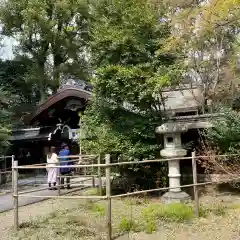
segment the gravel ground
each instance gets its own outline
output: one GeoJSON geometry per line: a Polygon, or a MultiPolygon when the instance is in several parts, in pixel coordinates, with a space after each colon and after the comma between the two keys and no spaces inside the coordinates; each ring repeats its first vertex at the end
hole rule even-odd
{"type": "MultiPolygon", "coordinates": [[[[22,229],[16,237],[12,233],[12,226],[13,218],[12,211],[0,214],[0,240],[52,240],[73,240],[77,239],[88,240],[99,240],[106,239],[105,231],[105,202],[94,203],[90,201],[80,200],[56,200],[49,200],[20,208],[19,212],[20,222],[24,224],[22,229]]],[[[240,240],[240,201],[239,196],[226,194],[221,196],[206,196],[201,198],[201,203],[207,206],[214,204],[221,204],[229,207],[224,214],[210,214],[205,218],[194,219],[187,223],[160,222],[158,226],[157,231],[151,234],[147,234],[143,232],[125,234],[118,237],[117,240],[125,240],[129,239],[133,240],[171,240],[175,239],[182,240],[198,240],[202,239],[209,240],[240,240]]],[[[125,200],[114,200],[112,203],[113,213],[112,211],[113,233],[115,236],[121,233],[118,228],[119,220],[124,217],[130,217],[138,222],[142,210],[148,203],[134,205],[131,201],[125,200]]],[[[155,198],[155,203],[159,200],[155,198]]]]}
{"type": "Polygon", "coordinates": [[[200,219],[195,221],[191,224],[172,224],[163,226],[158,229],[158,231],[150,235],[145,233],[132,233],[118,238],[118,240],[129,240],[127,239],[136,240],[176,240],[174,239],[183,240],[240,240],[240,211],[238,210],[229,212],[227,216],[221,217],[212,216],[207,219],[200,219]]]}
{"type": "MultiPolygon", "coordinates": [[[[58,200],[54,199],[52,200],[48,200],[30,205],[22,207],[19,210],[19,217],[20,223],[27,221],[29,221],[29,219],[37,219],[35,218],[43,217],[57,211],[60,209],[65,209],[71,207],[75,208],[78,204],[78,200],[58,200]]],[[[8,235],[10,234],[12,230],[13,222],[13,210],[0,214],[0,238],[1,240],[5,240],[12,239],[12,237],[8,235]]]]}

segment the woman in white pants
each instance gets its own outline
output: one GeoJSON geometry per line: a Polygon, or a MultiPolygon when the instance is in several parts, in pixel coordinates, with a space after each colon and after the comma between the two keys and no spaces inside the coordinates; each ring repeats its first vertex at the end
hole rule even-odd
{"type": "Polygon", "coordinates": [[[50,149],[49,153],[47,155],[47,163],[48,181],[49,189],[52,190],[56,190],[57,174],[58,171],[57,168],[54,167],[58,165],[58,157],[56,153],[56,148],[52,146],[50,149]],[[53,188],[51,188],[52,186],[53,184],[53,188]]]}

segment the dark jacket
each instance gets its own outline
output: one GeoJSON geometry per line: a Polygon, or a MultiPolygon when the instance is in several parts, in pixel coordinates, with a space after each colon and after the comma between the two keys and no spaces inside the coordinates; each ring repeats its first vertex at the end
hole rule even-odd
{"type": "MultiPolygon", "coordinates": [[[[59,155],[60,159],[59,157],[60,166],[64,166],[71,165],[71,163],[67,162],[64,161],[69,161],[69,159],[70,158],[66,157],[70,155],[70,151],[67,149],[62,149],[59,153],[59,155]]],[[[71,170],[71,168],[60,168],[60,173],[69,173],[71,170]]]]}

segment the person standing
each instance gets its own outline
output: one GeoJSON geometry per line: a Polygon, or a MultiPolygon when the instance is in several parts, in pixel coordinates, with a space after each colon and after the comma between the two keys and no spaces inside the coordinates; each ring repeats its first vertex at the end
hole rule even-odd
{"type": "MultiPolygon", "coordinates": [[[[68,156],[70,155],[70,151],[68,145],[64,143],[63,145],[62,143],[62,148],[60,152],[59,151],[60,162],[60,166],[65,166],[72,165],[70,164],[68,156]]],[[[69,175],[71,174],[71,170],[72,169],[64,167],[66,168],[60,168],[61,180],[61,188],[64,188],[65,177],[66,178],[67,188],[68,189],[70,189],[70,179],[69,175]],[[67,175],[69,176],[66,176],[67,175]]]]}
{"type": "Polygon", "coordinates": [[[57,168],[54,167],[58,165],[58,157],[56,153],[56,148],[53,146],[52,146],[47,154],[47,163],[48,181],[49,189],[52,190],[56,190],[57,174],[57,168]],[[53,189],[52,187],[53,185],[53,189]]]}

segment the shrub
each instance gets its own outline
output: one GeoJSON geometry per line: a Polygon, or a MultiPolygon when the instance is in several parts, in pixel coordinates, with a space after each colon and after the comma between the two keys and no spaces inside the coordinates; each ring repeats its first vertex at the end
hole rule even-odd
{"type": "Polygon", "coordinates": [[[212,123],[214,127],[213,128],[209,128],[204,131],[204,135],[209,142],[211,146],[211,147],[216,148],[218,149],[220,153],[239,153],[240,147],[240,116],[239,112],[236,111],[229,108],[223,107],[218,110],[221,115],[221,120],[217,119],[212,121],[212,123]]]}

